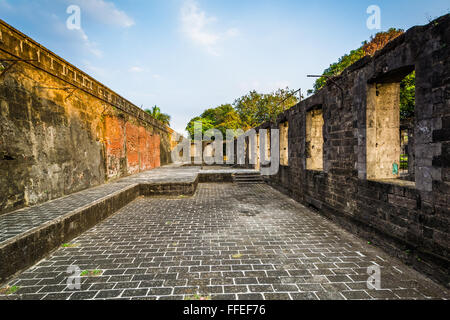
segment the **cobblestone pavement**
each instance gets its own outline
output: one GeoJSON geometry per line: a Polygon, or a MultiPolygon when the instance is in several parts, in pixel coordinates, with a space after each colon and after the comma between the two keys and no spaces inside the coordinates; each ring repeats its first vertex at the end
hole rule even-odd
{"type": "MultiPolygon", "coordinates": [[[[114,193],[125,189],[137,183],[148,183],[146,184],[160,183],[169,184],[167,183],[193,182],[202,171],[202,167],[180,167],[180,165],[168,165],[163,167],[147,171],[121,179],[114,183],[110,183],[78,192],[67,196],[38,205],[21,209],[11,213],[0,216],[0,243],[31,230],[71,212],[90,204],[114,193]]],[[[245,173],[256,171],[252,170],[235,170],[228,168],[218,167],[213,170],[209,169],[208,173],[239,172],[245,173]]]]}
{"type": "Polygon", "coordinates": [[[114,215],[52,254],[8,283],[11,291],[18,290],[2,299],[189,299],[196,295],[218,299],[400,299],[450,298],[449,293],[443,288],[376,248],[352,235],[265,184],[241,186],[229,184],[200,184],[194,197],[175,197],[139,198],[114,215]],[[67,289],[67,268],[74,265],[91,274],[82,273],[80,290],[67,289]],[[368,290],[367,285],[367,268],[375,265],[381,268],[381,290],[368,290]]]}

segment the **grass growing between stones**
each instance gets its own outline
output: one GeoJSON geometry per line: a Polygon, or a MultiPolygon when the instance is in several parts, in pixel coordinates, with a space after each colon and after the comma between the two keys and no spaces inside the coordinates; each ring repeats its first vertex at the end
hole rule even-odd
{"type": "Polygon", "coordinates": [[[86,270],[81,272],[80,276],[85,277],[96,277],[102,275],[103,271],[101,270],[86,270]]]}
{"type": "Polygon", "coordinates": [[[78,247],[81,245],[74,243],[76,244],[72,244],[66,243],[67,244],[62,244],[62,247],[65,248],[73,248],[78,247]]]}
{"type": "Polygon", "coordinates": [[[0,294],[3,295],[10,295],[15,293],[21,288],[17,286],[13,286],[11,287],[7,287],[0,289],[0,294]]]}
{"type": "Polygon", "coordinates": [[[185,297],[184,301],[185,300],[196,300],[200,301],[211,300],[211,296],[202,296],[198,294],[194,294],[196,295],[185,297]]]}

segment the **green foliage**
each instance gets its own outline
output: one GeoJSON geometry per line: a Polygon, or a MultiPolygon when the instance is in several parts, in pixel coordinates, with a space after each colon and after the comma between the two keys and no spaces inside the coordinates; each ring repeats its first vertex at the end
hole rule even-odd
{"type": "Polygon", "coordinates": [[[144,111],[147,113],[154,119],[159,121],[165,125],[170,126],[170,124],[171,116],[167,114],[161,112],[160,108],[155,105],[151,110],[147,109],[144,111]]]}
{"type": "Polygon", "coordinates": [[[67,243],[61,245],[63,246],[61,247],[66,248],[72,248],[79,247],[79,244],[71,243],[73,244],[67,243]]]}
{"type": "Polygon", "coordinates": [[[104,272],[100,270],[86,270],[81,272],[80,276],[85,277],[94,277],[99,276],[104,272]]]}
{"type": "Polygon", "coordinates": [[[186,129],[192,137],[194,133],[194,121],[201,121],[203,125],[202,132],[203,133],[210,129],[217,129],[222,132],[224,139],[226,136],[226,130],[230,129],[234,130],[239,129],[247,130],[257,126],[267,121],[274,121],[279,114],[285,110],[295,105],[299,101],[293,94],[293,90],[285,89],[280,89],[275,92],[268,94],[261,94],[255,91],[251,91],[247,94],[235,100],[234,104],[225,104],[221,105],[216,108],[207,109],[198,117],[193,118],[188,124],[186,129]]]}
{"type": "MultiPolygon", "coordinates": [[[[397,37],[404,33],[404,30],[392,28],[385,32],[379,32],[368,41],[364,41],[361,47],[341,57],[337,62],[330,65],[323,73],[324,77],[318,78],[314,85],[314,93],[318,91],[326,85],[327,81],[327,77],[332,77],[337,76],[343,72],[348,67],[360,59],[368,55],[371,56],[384,47],[388,43],[397,37]]],[[[415,96],[415,71],[409,75],[401,82],[400,103],[400,113],[401,119],[407,119],[414,116],[415,96]]],[[[312,92],[308,91],[308,95],[312,92]]]]}
{"type": "Polygon", "coordinates": [[[16,286],[12,286],[9,290],[9,294],[13,294],[17,292],[20,288],[21,287],[16,286]]]}
{"type": "Polygon", "coordinates": [[[414,117],[415,97],[415,72],[412,73],[405,77],[401,83],[400,98],[400,113],[401,119],[406,119],[414,117]]]}
{"type": "Polygon", "coordinates": [[[247,94],[235,100],[234,105],[237,112],[241,120],[244,127],[246,127],[242,129],[248,129],[254,127],[258,125],[258,121],[257,117],[258,109],[262,95],[254,91],[252,91],[247,94]]]}
{"type": "Polygon", "coordinates": [[[278,89],[275,93],[271,94],[267,94],[263,95],[259,102],[256,114],[256,118],[259,125],[260,124],[269,121],[274,122],[279,114],[297,104],[298,100],[289,89],[278,89]]]}
{"type": "Polygon", "coordinates": [[[201,117],[196,117],[192,119],[191,119],[186,128],[186,129],[191,137],[194,138],[194,137],[196,133],[198,134],[200,133],[195,130],[195,122],[201,122],[202,126],[201,134],[203,134],[208,130],[214,128],[214,124],[213,124],[212,120],[203,118],[201,117]]]}
{"type": "MultiPolygon", "coordinates": [[[[338,76],[340,74],[347,68],[362,58],[368,55],[374,55],[377,51],[382,49],[387,43],[404,33],[402,29],[391,28],[385,32],[380,32],[375,35],[371,37],[370,41],[363,41],[362,46],[355,50],[352,50],[350,53],[343,56],[335,63],[331,64],[329,68],[324,71],[323,75],[330,77],[338,76]]],[[[318,91],[326,85],[327,79],[326,77],[322,77],[317,79],[314,85],[314,92],[318,91]]]]}
{"type": "Polygon", "coordinates": [[[9,286],[1,289],[0,290],[0,295],[10,295],[16,293],[20,288],[21,287],[15,286],[9,287],[9,286]]]}
{"type": "Polygon", "coordinates": [[[236,130],[241,128],[241,120],[237,112],[234,109],[225,115],[222,122],[214,126],[218,129],[218,130],[222,132],[223,136],[226,137],[226,130],[230,129],[231,130],[236,130]]]}
{"type": "MultiPolygon", "coordinates": [[[[337,63],[331,64],[329,68],[326,69],[322,74],[329,77],[337,76],[348,67],[365,56],[365,52],[361,46],[359,49],[351,51],[350,53],[345,55],[341,57],[337,63]]],[[[316,80],[314,87],[315,92],[319,91],[323,87],[325,86],[327,81],[327,77],[321,77],[316,80]]]]}

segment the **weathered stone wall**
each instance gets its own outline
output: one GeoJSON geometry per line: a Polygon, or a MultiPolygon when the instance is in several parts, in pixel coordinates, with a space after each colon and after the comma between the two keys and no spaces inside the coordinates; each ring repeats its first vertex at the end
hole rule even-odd
{"type": "MultiPolygon", "coordinates": [[[[315,95],[303,101],[280,116],[277,124],[269,124],[273,128],[278,128],[279,124],[287,120],[289,124],[289,157],[288,166],[281,166],[277,175],[265,177],[267,181],[299,201],[317,209],[323,214],[361,235],[445,284],[449,284],[450,213],[450,15],[446,15],[426,26],[414,27],[390,43],[373,57],[367,57],[357,62],[346,70],[335,80],[338,85],[330,83],[315,95]],[[391,134],[382,133],[378,142],[398,145],[398,109],[391,115],[385,105],[396,105],[398,81],[415,69],[416,73],[416,98],[413,147],[415,153],[414,166],[415,182],[399,180],[392,175],[392,158],[382,162],[384,180],[370,180],[371,143],[369,131],[373,128],[366,113],[373,112],[371,102],[383,88],[391,88],[391,96],[380,103],[380,116],[392,120],[377,125],[393,129],[391,134]],[[310,109],[320,105],[323,110],[323,170],[306,170],[306,117],[310,109]],[[375,87],[380,91],[371,94],[375,87]]],[[[391,149],[387,149],[377,155],[390,157],[391,149]]],[[[267,128],[267,123],[259,128],[267,128]]]]}
{"type": "Polygon", "coordinates": [[[0,20],[0,72],[0,178],[0,214],[25,206],[33,205],[101,184],[107,181],[153,168],[170,162],[171,138],[173,131],[153,119],[143,111],[70,64],[0,20]],[[19,59],[28,61],[14,61],[19,59]]]}

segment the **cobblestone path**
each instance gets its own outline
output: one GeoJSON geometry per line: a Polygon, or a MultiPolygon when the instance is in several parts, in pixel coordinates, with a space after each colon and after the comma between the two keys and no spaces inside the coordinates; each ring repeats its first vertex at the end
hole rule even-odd
{"type": "Polygon", "coordinates": [[[139,198],[125,207],[114,215],[52,254],[8,283],[11,291],[18,290],[2,299],[185,299],[203,297],[214,299],[407,299],[450,298],[448,291],[376,248],[266,185],[239,186],[231,184],[200,184],[194,197],[154,198],[139,198]],[[381,273],[381,290],[367,289],[368,271],[369,266],[379,266],[381,273]],[[68,267],[75,265],[83,272],[79,289],[67,289],[68,267]]]}

